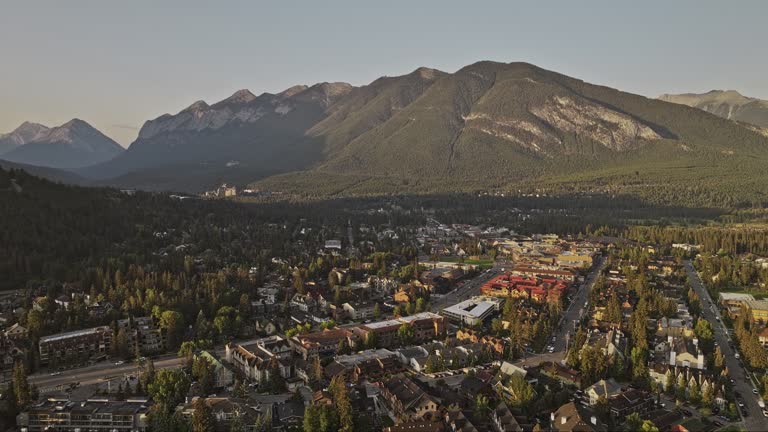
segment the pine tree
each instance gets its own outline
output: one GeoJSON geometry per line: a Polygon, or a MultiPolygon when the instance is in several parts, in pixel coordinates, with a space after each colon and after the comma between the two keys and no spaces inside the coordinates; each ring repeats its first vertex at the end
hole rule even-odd
{"type": "Polygon", "coordinates": [[[705,385],[704,387],[703,385],[701,400],[703,406],[708,408],[712,406],[713,402],[713,386],[711,385],[705,385]]]}
{"type": "Polygon", "coordinates": [[[721,350],[719,346],[715,348],[714,361],[716,371],[722,371],[724,367],[725,363],[724,357],[721,350]]]}
{"type": "Polygon", "coordinates": [[[700,387],[698,383],[694,380],[694,381],[691,385],[689,391],[689,400],[692,404],[697,405],[700,403],[702,396],[700,387]]]}
{"type": "Polygon", "coordinates": [[[668,369],[666,373],[665,378],[664,391],[669,394],[673,393],[675,389],[675,378],[672,369],[668,369]]]}
{"type": "Polygon", "coordinates": [[[303,421],[303,432],[321,432],[320,423],[320,417],[319,413],[320,405],[312,405],[306,406],[303,421]]]}
{"type": "Polygon", "coordinates": [[[352,409],[345,381],[343,375],[337,375],[332,381],[329,388],[333,396],[335,406],[338,412],[339,420],[339,431],[346,432],[352,432],[354,428],[354,422],[352,409]]]}
{"type": "Polygon", "coordinates": [[[25,408],[31,401],[31,391],[27,376],[26,370],[21,360],[17,360],[14,366],[12,374],[13,388],[14,394],[16,399],[16,403],[19,408],[25,408]]]}
{"type": "Polygon", "coordinates": [[[324,370],[320,361],[319,356],[314,356],[312,360],[311,373],[311,377],[310,377],[312,381],[319,385],[319,384],[323,382],[324,376],[324,370]]]}
{"type": "Polygon", "coordinates": [[[676,396],[678,400],[686,400],[687,394],[687,385],[684,374],[680,374],[677,380],[676,392],[676,396]]]}
{"type": "Polygon", "coordinates": [[[206,402],[205,398],[197,398],[193,404],[194,411],[192,416],[192,420],[191,424],[192,428],[192,432],[215,432],[216,420],[210,407],[206,402]]]}

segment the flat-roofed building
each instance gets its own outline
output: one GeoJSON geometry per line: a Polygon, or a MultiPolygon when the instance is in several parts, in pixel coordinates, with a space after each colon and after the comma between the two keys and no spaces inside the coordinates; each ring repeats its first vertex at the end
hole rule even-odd
{"type": "Polygon", "coordinates": [[[763,323],[768,322],[768,300],[746,300],[746,306],[752,320],[756,322],[763,323]]]}
{"type": "Polygon", "coordinates": [[[113,338],[113,330],[108,325],[92,328],[41,337],[39,341],[40,363],[45,364],[52,364],[75,363],[99,359],[106,356],[110,351],[113,338]]]}
{"type": "Polygon", "coordinates": [[[574,272],[565,270],[556,270],[521,266],[517,266],[512,269],[511,274],[515,275],[531,277],[550,278],[563,280],[571,282],[575,281],[576,276],[574,272]]]}
{"type": "Polygon", "coordinates": [[[577,254],[569,252],[561,254],[557,256],[556,261],[559,266],[565,268],[578,268],[591,267],[593,262],[592,256],[587,254],[577,254]]]}
{"type": "Polygon", "coordinates": [[[55,399],[51,398],[28,408],[17,416],[16,422],[21,432],[39,432],[46,431],[79,432],[83,431],[96,432],[146,432],[149,428],[148,412],[152,403],[146,399],[129,399],[125,401],[112,401],[105,399],[90,399],[83,401],[75,401],[55,399]]]}
{"type": "Polygon", "coordinates": [[[444,317],[430,312],[422,312],[417,314],[398,318],[361,325],[354,329],[355,333],[359,336],[361,340],[365,341],[370,333],[375,333],[378,346],[383,347],[389,347],[394,346],[397,342],[397,333],[400,327],[405,324],[411,325],[414,331],[414,342],[416,343],[431,340],[443,334],[445,329],[444,324],[444,317]]]}
{"type": "Polygon", "coordinates": [[[353,301],[351,302],[347,302],[342,305],[343,310],[346,312],[347,316],[353,320],[360,321],[369,319],[373,317],[376,303],[368,301],[353,301]]]}
{"type": "Polygon", "coordinates": [[[462,322],[469,325],[475,325],[481,323],[494,314],[499,311],[504,299],[500,298],[483,296],[477,296],[446,308],[442,310],[442,314],[450,320],[458,322],[462,322]]]}
{"type": "Polygon", "coordinates": [[[756,299],[750,294],[742,293],[736,293],[722,292],[718,294],[718,299],[720,304],[727,307],[740,307],[746,304],[747,301],[751,301],[756,299]]]}

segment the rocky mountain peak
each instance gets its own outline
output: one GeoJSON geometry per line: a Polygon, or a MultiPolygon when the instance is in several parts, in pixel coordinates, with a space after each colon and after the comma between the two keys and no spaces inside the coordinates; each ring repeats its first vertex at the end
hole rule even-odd
{"type": "Polygon", "coordinates": [[[252,92],[247,89],[241,89],[232,94],[231,96],[221,101],[219,104],[244,104],[249,103],[253,101],[257,98],[252,92]]]}
{"type": "Polygon", "coordinates": [[[206,102],[202,100],[198,100],[183,110],[181,111],[184,112],[194,112],[201,111],[205,110],[209,108],[209,106],[206,102]]]}
{"type": "Polygon", "coordinates": [[[306,85],[295,85],[279,93],[278,94],[277,96],[281,98],[289,98],[295,95],[304,91],[308,88],[306,85]]]}

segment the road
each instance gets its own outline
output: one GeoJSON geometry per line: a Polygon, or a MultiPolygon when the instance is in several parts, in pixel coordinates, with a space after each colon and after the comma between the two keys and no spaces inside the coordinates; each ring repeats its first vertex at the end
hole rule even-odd
{"type": "Polygon", "coordinates": [[[734,390],[740,393],[749,415],[743,419],[746,430],[751,431],[768,431],[768,422],[757,402],[757,397],[752,392],[754,388],[751,379],[747,378],[747,373],[739,360],[735,358],[735,352],[731,349],[729,344],[730,340],[717,307],[712,311],[711,305],[715,304],[712,300],[702,281],[690,261],[685,261],[685,268],[691,285],[702,300],[702,316],[711,323],[715,334],[715,339],[724,355],[730,378],[735,381],[734,390]]]}
{"type": "MultiPolygon", "coordinates": [[[[95,384],[103,382],[108,378],[129,375],[138,375],[139,371],[135,362],[127,362],[119,366],[112,362],[103,362],[89,366],[65,371],[60,374],[54,375],[47,373],[42,373],[29,376],[29,380],[30,384],[34,384],[44,393],[55,390],[58,387],[80,382],[81,385],[95,384]]],[[[183,359],[179,358],[175,355],[159,357],[154,362],[156,369],[176,368],[180,367],[183,359]]]]}
{"type": "Polygon", "coordinates": [[[469,298],[480,294],[480,289],[482,285],[492,278],[502,273],[501,268],[495,267],[487,271],[484,271],[476,277],[466,282],[457,288],[439,297],[433,296],[430,302],[430,311],[438,313],[444,308],[460,302],[469,298]]]}
{"type": "Polygon", "coordinates": [[[587,310],[584,306],[588,301],[591,290],[598,278],[599,274],[606,266],[607,260],[601,256],[595,264],[592,271],[588,274],[584,282],[573,298],[563,315],[562,326],[556,330],[553,334],[556,338],[553,353],[542,353],[525,358],[517,362],[519,364],[537,365],[543,362],[562,362],[565,358],[567,351],[567,344],[570,338],[574,333],[576,324],[587,310]]]}
{"type": "MultiPolygon", "coordinates": [[[[82,385],[97,384],[105,381],[109,378],[131,375],[138,376],[139,372],[136,362],[126,362],[121,365],[117,365],[113,362],[101,362],[93,365],[65,371],[55,375],[48,373],[40,373],[28,376],[30,384],[35,384],[42,393],[51,392],[75,383],[82,385]]],[[[156,370],[182,367],[183,359],[173,354],[167,354],[153,360],[156,370]]],[[[214,353],[222,359],[225,354],[225,350],[222,346],[215,349],[214,353]]],[[[234,341],[245,346],[254,343],[257,339],[242,341],[234,341]]]]}

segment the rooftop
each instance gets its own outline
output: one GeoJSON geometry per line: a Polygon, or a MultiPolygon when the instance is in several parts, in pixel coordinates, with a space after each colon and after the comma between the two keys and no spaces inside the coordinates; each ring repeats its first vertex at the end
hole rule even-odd
{"type": "Polygon", "coordinates": [[[443,309],[446,313],[475,318],[480,318],[491,309],[497,309],[501,302],[501,299],[496,299],[485,297],[476,297],[461,302],[452,306],[443,309]]]}
{"type": "Polygon", "coordinates": [[[49,342],[88,335],[95,334],[109,330],[109,327],[105,326],[100,326],[102,327],[97,327],[86,329],[69,332],[54,334],[55,335],[45,336],[40,338],[40,343],[49,342]]]}

